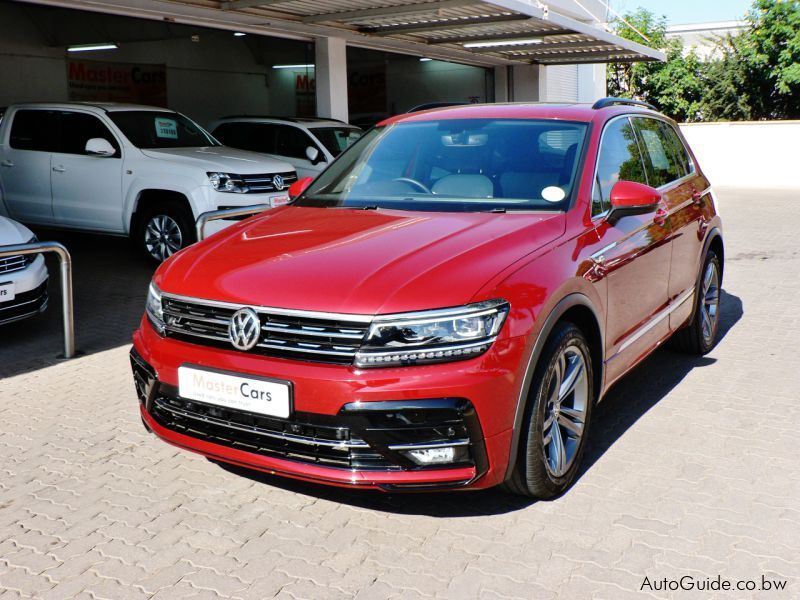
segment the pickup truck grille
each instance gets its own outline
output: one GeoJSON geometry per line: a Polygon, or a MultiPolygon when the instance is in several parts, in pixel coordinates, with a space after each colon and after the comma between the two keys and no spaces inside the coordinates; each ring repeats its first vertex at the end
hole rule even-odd
{"type": "Polygon", "coordinates": [[[1,258],[0,259],[0,273],[8,273],[18,271],[24,269],[29,264],[24,255],[17,255],[1,258]]]}
{"type": "MultiPolygon", "coordinates": [[[[351,364],[369,328],[370,318],[354,315],[332,315],[256,307],[251,307],[258,313],[261,326],[260,340],[250,352],[284,358],[342,364],[351,364]]],[[[231,317],[241,306],[224,303],[206,303],[201,300],[177,298],[162,294],[162,302],[167,336],[191,342],[234,349],[228,337],[228,328],[231,317]]]]}
{"type": "Polygon", "coordinates": [[[297,176],[295,172],[285,172],[274,174],[257,174],[241,175],[241,179],[248,189],[247,193],[261,193],[278,192],[287,190],[289,186],[297,180],[297,176]]]}

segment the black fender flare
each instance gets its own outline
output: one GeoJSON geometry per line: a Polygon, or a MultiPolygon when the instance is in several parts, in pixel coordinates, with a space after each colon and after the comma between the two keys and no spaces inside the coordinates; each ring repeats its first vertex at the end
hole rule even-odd
{"type": "MultiPolygon", "coordinates": [[[[590,310],[598,324],[601,338],[600,343],[602,348],[600,365],[592,365],[600,371],[600,381],[604,381],[604,360],[605,334],[603,322],[596,308],[588,296],[579,292],[574,292],[567,295],[555,305],[545,319],[536,336],[526,368],[523,380],[516,403],[513,428],[508,461],[504,480],[510,479],[517,462],[522,424],[527,405],[531,382],[540,357],[546,343],[555,326],[563,315],[570,309],[576,306],[583,306],[590,310]]],[[[596,396],[601,392],[597,389],[596,396]]]]}

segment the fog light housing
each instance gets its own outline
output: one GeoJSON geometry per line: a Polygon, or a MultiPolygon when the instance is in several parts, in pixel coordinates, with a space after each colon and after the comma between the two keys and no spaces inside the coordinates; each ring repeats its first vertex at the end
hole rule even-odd
{"type": "Polygon", "coordinates": [[[469,457],[468,447],[465,444],[460,446],[440,446],[408,450],[403,452],[404,455],[418,465],[425,466],[459,463],[466,461],[469,457]]]}

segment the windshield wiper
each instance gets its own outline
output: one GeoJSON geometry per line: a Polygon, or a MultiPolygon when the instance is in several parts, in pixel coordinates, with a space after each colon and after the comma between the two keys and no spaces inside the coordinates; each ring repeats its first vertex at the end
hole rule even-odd
{"type": "Polygon", "coordinates": [[[496,207],[486,211],[482,211],[482,212],[491,213],[506,213],[507,209],[503,207],[496,207]]]}

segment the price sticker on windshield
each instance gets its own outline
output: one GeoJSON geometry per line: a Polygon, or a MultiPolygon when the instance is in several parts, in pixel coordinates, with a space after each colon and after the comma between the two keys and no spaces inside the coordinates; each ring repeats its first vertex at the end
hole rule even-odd
{"type": "Polygon", "coordinates": [[[167,139],[178,139],[177,125],[177,121],[173,119],[157,117],[155,120],[156,133],[157,137],[167,139]]]}

